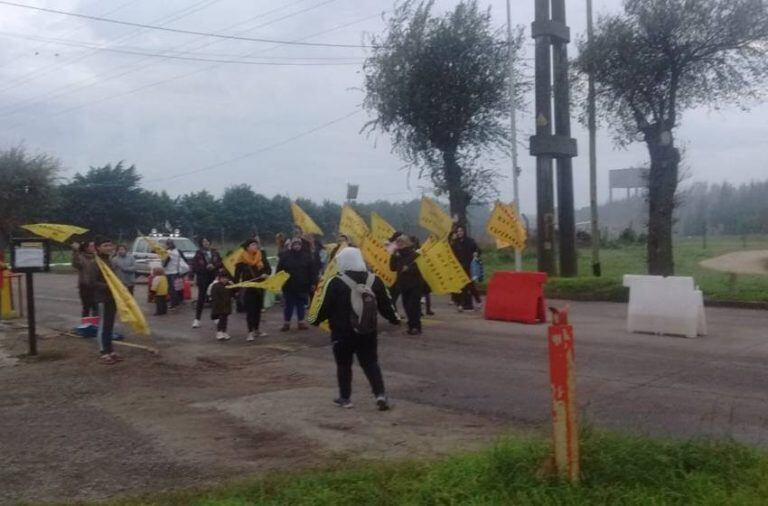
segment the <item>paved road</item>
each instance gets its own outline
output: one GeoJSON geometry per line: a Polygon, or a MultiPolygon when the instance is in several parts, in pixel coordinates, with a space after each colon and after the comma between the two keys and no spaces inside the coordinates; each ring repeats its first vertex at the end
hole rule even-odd
{"type": "MultiPolygon", "coordinates": [[[[710,336],[698,340],[627,333],[624,329],[626,305],[607,303],[571,303],[571,318],[575,328],[578,386],[577,395],[583,418],[596,425],[653,434],[674,436],[711,435],[723,436],[768,447],[768,311],[710,308],[707,313],[710,336]]],[[[546,426],[549,411],[546,327],[483,321],[479,314],[455,314],[444,299],[436,304],[437,317],[426,322],[424,337],[416,339],[402,336],[400,331],[386,331],[381,340],[381,353],[385,374],[402,374],[421,379],[410,386],[390,393],[394,398],[434,405],[525,426],[546,426]]],[[[72,275],[37,275],[39,320],[44,326],[59,327],[76,323],[77,303],[72,275]]],[[[209,336],[190,329],[191,314],[189,308],[161,320],[150,318],[160,347],[217,346],[209,336]]],[[[299,364],[330,360],[330,351],[318,331],[307,334],[306,340],[313,345],[284,357],[299,364]]],[[[267,314],[267,331],[276,332],[280,317],[274,311],[267,314]]],[[[239,316],[231,325],[234,336],[242,326],[239,316]]]]}

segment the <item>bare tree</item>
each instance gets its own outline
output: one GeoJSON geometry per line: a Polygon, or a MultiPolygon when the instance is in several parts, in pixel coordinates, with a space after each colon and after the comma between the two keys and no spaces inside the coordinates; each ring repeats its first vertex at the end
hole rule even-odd
{"type": "Polygon", "coordinates": [[[616,130],[616,138],[621,143],[644,141],[650,155],[648,242],[648,270],[649,274],[670,275],[674,273],[672,237],[673,217],[681,152],[675,147],[674,134],[683,110],[702,105],[713,105],[753,99],[759,96],[759,86],[768,74],[768,9],[764,0],[625,0],[623,14],[600,17],[592,43],[582,39],[579,43],[580,55],[574,64],[582,75],[591,74],[595,80],[601,114],[616,130]]]}

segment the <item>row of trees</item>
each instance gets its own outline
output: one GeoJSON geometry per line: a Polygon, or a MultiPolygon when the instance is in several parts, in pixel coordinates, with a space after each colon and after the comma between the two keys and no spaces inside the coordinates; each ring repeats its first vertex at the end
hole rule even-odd
{"type": "Polygon", "coordinates": [[[767,181],[744,184],[737,187],[728,183],[717,184],[695,183],[684,193],[683,203],[679,211],[679,225],[681,233],[686,235],[727,234],[731,235],[768,233],[768,185],[767,181]]]}
{"type": "MultiPolygon", "coordinates": [[[[117,239],[128,240],[139,232],[148,233],[153,227],[163,232],[168,224],[191,237],[205,236],[217,241],[236,241],[248,237],[255,232],[268,241],[278,232],[290,232],[293,225],[289,197],[278,195],[270,198],[260,194],[247,184],[234,185],[226,189],[220,198],[204,190],[173,198],[164,192],[151,192],[140,187],[141,177],[136,168],[121,163],[92,168],[84,173],[79,173],[68,183],[58,185],[56,175],[58,164],[55,159],[45,156],[29,156],[20,147],[5,153],[0,153],[0,176],[11,184],[0,187],[3,193],[0,229],[5,241],[18,225],[36,221],[72,224],[87,228],[94,233],[108,235],[117,239]]],[[[415,201],[396,203],[382,201],[355,205],[356,210],[367,219],[375,210],[398,229],[410,234],[423,233],[418,224],[420,201],[415,201]]],[[[297,203],[308,212],[329,237],[337,230],[342,205],[328,201],[319,204],[307,199],[298,199],[297,203]]],[[[481,231],[488,212],[486,207],[472,210],[469,222],[481,231]]]]}

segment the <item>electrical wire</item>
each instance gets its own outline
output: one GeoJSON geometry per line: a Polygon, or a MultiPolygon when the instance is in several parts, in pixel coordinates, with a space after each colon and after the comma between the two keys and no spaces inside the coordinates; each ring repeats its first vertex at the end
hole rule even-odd
{"type": "Polygon", "coordinates": [[[246,159],[287,144],[293,141],[307,136],[343,121],[362,112],[360,108],[353,111],[305,131],[299,133],[277,142],[262,147],[250,152],[219,162],[212,164],[193,170],[179,173],[166,177],[153,179],[145,181],[145,183],[154,183],[167,181],[208,171],[246,159]]]}
{"type": "MultiPolygon", "coordinates": [[[[31,71],[10,81],[7,85],[0,89],[0,93],[8,91],[38,78],[52,73],[65,65],[72,64],[82,61],[99,52],[93,50],[91,53],[67,60],[57,62],[31,71]]],[[[213,4],[217,3],[222,0],[203,0],[181,9],[177,10],[159,18],[154,22],[163,23],[171,23],[177,21],[213,4]]],[[[119,41],[129,40],[142,31],[137,29],[115,39],[119,41]]]]}
{"type": "Polygon", "coordinates": [[[0,0],[0,5],[4,5],[21,8],[90,20],[121,25],[188,35],[192,35],[232,40],[285,45],[291,45],[321,47],[352,48],[374,48],[378,46],[355,44],[327,43],[295,41],[251,37],[247,37],[210,32],[177,29],[149,24],[138,23],[115,19],[89,15],[55,9],[26,5],[8,1],[0,0]]]}
{"type": "MultiPolygon", "coordinates": [[[[28,99],[20,103],[3,108],[0,112],[0,117],[18,113],[36,104],[52,98],[56,98],[78,92],[110,80],[116,79],[132,73],[153,66],[154,62],[141,66],[141,63],[156,59],[152,57],[146,57],[132,64],[118,66],[111,70],[116,72],[122,68],[129,69],[119,73],[103,73],[78,82],[67,85],[47,93],[40,97],[28,99]],[[93,79],[105,78],[98,82],[93,79]]],[[[261,28],[300,14],[335,1],[337,0],[325,0],[321,2],[261,24],[254,28],[261,28]]],[[[304,1],[298,0],[282,7],[270,10],[229,26],[228,29],[246,24],[252,21],[283,10],[304,1]]],[[[195,48],[205,47],[222,41],[217,39],[209,42],[195,48]]],[[[203,38],[199,38],[178,47],[185,46],[203,38]]],[[[240,32],[243,33],[251,29],[240,32]]]]}
{"type": "MultiPolygon", "coordinates": [[[[143,56],[166,59],[199,62],[219,63],[226,64],[261,65],[290,66],[338,65],[361,65],[363,58],[355,58],[356,61],[347,61],[353,58],[347,58],[342,61],[306,62],[286,62],[282,61],[278,62],[247,61],[232,59],[224,59],[206,58],[191,56],[184,56],[168,54],[144,52],[145,51],[114,48],[106,46],[93,45],[86,43],[52,39],[48,39],[52,43],[66,46],[84,48],[121,54],[143,56]]],[[[6,32],[0,32],[0,36],[30,40],[47,40],[45,39],[6,32]]],[[[292,58],[296,60],[305,60],[302,58],[292,58]]]]}
{"type": "MultiPolygon", "coordinates": [[[[194,71],[182,74],[178,74],[169,78],[164,79],[143,85],[125,92],[112,95],[60,110],[54,113],[46,114],[46,119],[52,118],[101,103],[112,99],[125,97],[150,88],[188,77],[217,68],[222,64],[216,63],[194,71]]],[[[379,14],[376,14],[324,30],[307,35],[302,39],[307,39],[322,35],[360,23],[379,16],[379,14]]],[[[280,43],[274,46],[246,54],[246,56],[256,54],[280,47],[280,43]]],[[[11,130],[23,124],[23,122],[18,122],[5,128],[11,130]]]]}

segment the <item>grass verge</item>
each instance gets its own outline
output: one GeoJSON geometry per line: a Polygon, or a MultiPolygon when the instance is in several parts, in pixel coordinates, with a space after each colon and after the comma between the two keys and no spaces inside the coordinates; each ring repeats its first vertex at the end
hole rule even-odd
{"type": "Polygon", "coordinates": [[[541,439],[503,439],[496,446],[480,452],[459,454],[437,461],[350,465],[341,469],[300,472],[269,476],[261,480],[222,486],[206,490],[188,491],[108,502],[112,506],[164,505],[229,506],[254,505],[359,505],[443,504],[596,505],[737,505],[764,505],[768,500],[768,454],[731,442],[702,441],[674,442],[600,432],[585,431],[582,437],[582,483],[577,487],[552,478],[548,443],[541,439]]]}

